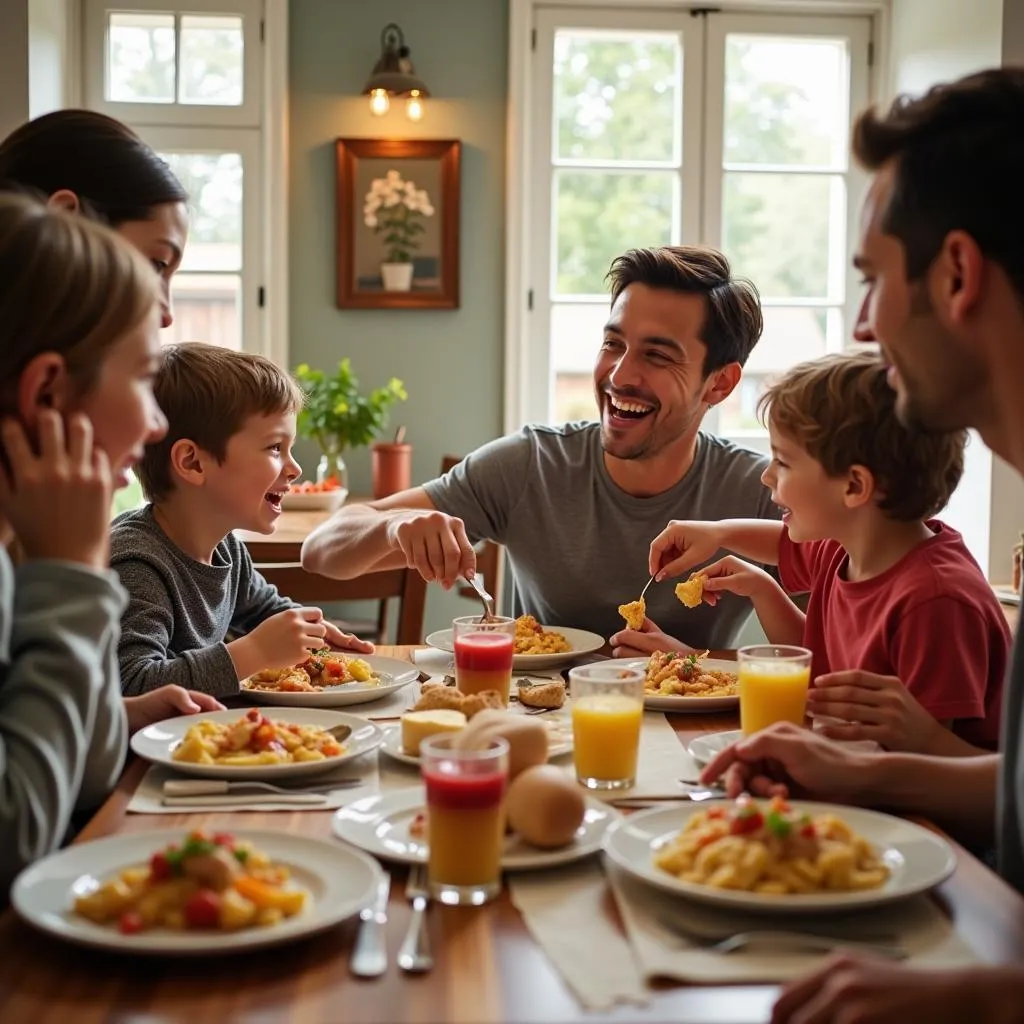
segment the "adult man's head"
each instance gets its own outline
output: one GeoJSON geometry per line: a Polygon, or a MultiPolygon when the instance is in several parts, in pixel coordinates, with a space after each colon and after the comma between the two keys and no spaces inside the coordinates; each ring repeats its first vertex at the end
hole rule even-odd
{"type": "Polygon", "coordinates": [[[854,335],[861,341],[878,340],[892,368],[888,379],[898,394],[897,414],[936,431],[976,425],[1000,446],[996,415],[1000,389],[1021,384],[1005,380],[1007,370],[1024,357],[1024,132],[1024,70],[1007,68],[982,72],[932,89],[919,99],[898,98],[884,116],[869,110],[858,119],[853,136],[854,155],[875,174],[864,204],[855,260],[868,286],[854,335]]]}
{"type": "Polygon", "coordinates": [[[604,451],[612,457],[631,460],[654,457],[676,442],[692,440],[708,407],[724,400],[737,384],[743,365],[761,334],[763,323],[757,290],[747,281],[733,278],[727,258],[713,249],[688,246],[673,246],[630,250],[613,261],[609,274],[612,304],[594,374],[604,451]]]}

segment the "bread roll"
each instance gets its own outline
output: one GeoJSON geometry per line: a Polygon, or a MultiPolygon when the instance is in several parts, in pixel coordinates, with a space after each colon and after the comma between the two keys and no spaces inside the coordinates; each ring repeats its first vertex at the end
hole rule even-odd
{"type": "Polygon", "coordinates": [[[585,815],[585,800],[578,784],[562,770],[550,765],[533,766],[522,772],[509,786],[506,797],[506,813],[509,826],[530,844],[544,849],[564,846],[571,842],[585,815]]]}
{"type": "Polygon", "coordinates": [[[464,749],[482,749],[495,738],[505,738],[509,743],[509,776],[510,780],[529,767],[546,763],[548,755],[548,731],[544,724],[532,718],[499,710],[488,710],[479,711],[453,741],[453,747],[464,749]]]}

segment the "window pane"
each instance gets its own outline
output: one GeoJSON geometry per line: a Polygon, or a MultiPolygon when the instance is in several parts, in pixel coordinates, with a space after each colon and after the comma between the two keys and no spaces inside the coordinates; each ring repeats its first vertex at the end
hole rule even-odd
{"type": "Polygon", "coordinates": [[[847,41],[839,39],[803,39],[729,34],[726,43],[724,159],[727,163],[753,163],[830,165],[842,170],[847,166],[849,113],[849,61],[847,41]]]}
{"type": "Polygon", "coordinates": [[[612,259],[630,247],[658,246],[672,243],[678,178],[675,172],[618,173],[558,170],[555,174],[555,227],[556,249],[553,289],[556,295],[606,295],[605,277],[612,259]]]}
{"type": "Polygon", "coordinates": [[[185,15],[181,16],[181,44],[179,101],[184,104],[240,105],[243,101],[243,26],[241,17],[185,15]]]}
{"type": "Polygon", "coordinates": [[[552,373],[551,402],[551,422],[597,418],[597,408],[593,392],[593,369],[603,337],[603,329],[609,314],[609,303],[607,297],[599,303],[557,303],[552,306],[550,319],[549,360],[552,373]]]}
{"type": "Polygon", "coordinates": [[[841,176],[729,172],[724,175],[722,223],[723,249],[733,262],[736,272],[753,280],[763,297],[798,297],[842,300],[842,275],[840,271],[845,243],[845,184],[841,176]],[[830,289],[830,253],[834,267],[835,285],[830,289]]]}
{"type": "Polygon", "coordinates": [[[165,343],[200,341],[237,350],[241,350],[241,274],[208,274],[179,272],[172,279],[171,291],[174,319],[172,326],[161,332],[161,340],[165,343]]]}
{"type": "Polygon", "coordinates": [[[175,31],[173,15],[125,12],[109,14],[107,42],[106,95],[107,101],[120,102],[173,103],[175,74],[175,31]]]}
{"type": "Polygon", "coordinates": [[[242,218],[243,172],[242,159],[239,153],[161,153],[189,194],[190,218],[190,232],[182,266],[183,271],[234,271],[242,268],[242,218]]]}
{"type": "Polygon", "coordinates": [[[678,163],[681,151],[681,125],[682,51],[677,34],[621,33],[574,30],[557,31],[554,44],[554,113],[556,158],[603,160],[648,160],[678,163]]]}
{"type": "Polygon", "coordinates": [[[843,314],[840,308],[765,307],[764,312],[764,332],[745,365],[741,381],[727,400],[719,405],[719,433],[729,435],[748,432],[763,433],[756,414],[757,403],[765,387],[797,363],[820,357],[827,352],[841,350],[843,338],[843,314]]]}

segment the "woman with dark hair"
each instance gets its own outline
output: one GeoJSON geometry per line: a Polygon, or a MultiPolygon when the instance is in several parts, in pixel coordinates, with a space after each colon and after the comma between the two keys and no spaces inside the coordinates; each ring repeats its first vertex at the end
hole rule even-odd
{"type": "Polygon", "coordinates": [[[138,249],[153,264],[162,282],[161,326],[168,327],[173,319],[169,289],[170,280],[180,264],[188,230],[185,190],[166,163],[130,129],[114,119],[89,110],[69,109],[50,113],[23,124],[0,143],[0,189],[34,192],[55,206],[79,213],[108,225],[138,249]]]}

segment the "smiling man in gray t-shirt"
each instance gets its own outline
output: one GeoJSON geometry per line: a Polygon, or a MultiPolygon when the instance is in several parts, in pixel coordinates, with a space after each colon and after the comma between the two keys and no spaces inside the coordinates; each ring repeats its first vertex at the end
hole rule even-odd
{"type": "Polygon", "coordinates": [[[699,431],[706,411],[725,400],[739,382],[742,367],[762,331],[762,316],[756,291],[749,283],[732,278],[728,261],[717,251],[696,246],[630,250],[612,263],[612,304],[593,374],[601,422],[532,428],[483,446],[441,479],[366,505],[346,506],[305,541],[302,562],[308,570],[343,578],[400,566],[415,566],[427,580],[448,584],[476,567],[471,540],[490,538],[506,545],[513,575],[516,612],[531,611],[545,625],[582,627],[611,638],[621,653],[682,646],[719,647],[732,645],[750,604],[736,597],[688,612],[676,601],[668,584],[652,586],[646,597],[651,614],[643,633],[619,629],[618,604],[636,599],[648,580],[648,547],[671,518],[765,517],[774,515],[767,491],[759,482],[765,459],[699,431]]]}
{"type": "MultiPolygon", "coordinates": [[[[513,580],[513,615],[529,612],[544,624],[580,627],[609,638],[624,627],[616,606],[635,599],[648,581],[649,544],[671,518],[723,519],[742,509],[752,518],[772,516],[770,493],[759,481],[766,459],[708,434],[699,433],[694,461],[686,475],[662,493],[647,497],[635,497],[615,485],[602,460],[600,425],[579,422],[558,427],[531,427],[483,446],[441,478],[423,486],[437,510],[462,519],[470,539],[493,539],[506,546],[513,580]]],[[[689,611],[675,598],[672,581],[652,585],[645,595],[649,618],[666,632],[691,646],[721,648],[733,645],[737,631],[751,609],[748,601],[728,594],[714,608],[705,604],[689,611]]]]}

